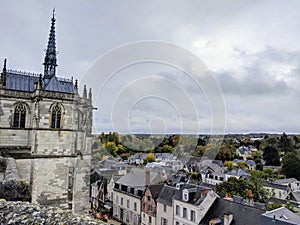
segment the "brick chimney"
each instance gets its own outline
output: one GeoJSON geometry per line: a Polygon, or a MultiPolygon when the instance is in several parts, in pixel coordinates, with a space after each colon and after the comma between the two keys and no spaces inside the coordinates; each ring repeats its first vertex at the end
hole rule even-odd
{"type": "Polygon", "coordinates": [[[130,172],[132,168],[131,166],[127,165],[126,168],[126,174],[130,173],[130,172]]]}
{"type": "Polygon", "coordinates": [[[145,170],[145,185],[149,185],[150,183],[150,171],[149,170],[145,170]]]}

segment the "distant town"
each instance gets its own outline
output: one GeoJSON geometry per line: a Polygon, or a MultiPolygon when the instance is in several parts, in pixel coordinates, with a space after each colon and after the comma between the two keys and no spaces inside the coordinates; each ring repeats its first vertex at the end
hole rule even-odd
{"type": "Polygon", "coordinates": [[[219,136],[197,135],[169,135],[165,136],[155,135],[120,135],[115,132],[106,134],[102,133],[97,138],[92,147],[92,156],[93,166],[91,172],[91,211],[97,219],[106,221],[111,218],[123,224],[154,224],[163,225],[174,224],[178,225],[187,224],[250,224],[272,224],[276,221],[281,224],[299,224],[300,196],[300,135],[272,134],[225,135],[223,139],[219,136]],[[219,149],[214,159],[205,156],[205,151],[211,151],[215,148],[219,149]],[[122,141],[132,144],[129,146],[123,145],[122,141]],[[196,146],[191,145],[196,142],[196,146]]]}

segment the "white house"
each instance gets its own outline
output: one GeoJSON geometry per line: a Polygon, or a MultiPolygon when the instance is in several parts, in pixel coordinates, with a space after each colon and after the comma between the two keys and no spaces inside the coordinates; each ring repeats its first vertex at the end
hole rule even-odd
{"type": "Polygon", "coordinates": [[[166,185],[162,188],[162,189],[159,196],[157,200],[157,207],[156,224],[159,225],[173,225],[173,198],[180,198],[181,193],[180,189],[172,186],[166,185]]]}
{"type": "Polygon", "coordinates": [[[274,181],[274,183],[283,185],[288,186],[290,187],[292,191],[295,191],[300,190],[300,181],[296,180],[298,179],[293,178],[290,178],[286,179],[281,179],[274,181]]]}
{"type": "Polygon", "coordinates": [[[208,188],[199,186],[191,186],[181,190],[181,194],[180,198],[173,198],[173,210],[174,220],[173,224],[178,225],[198,225],[204,217],[209,209],[217,198],[217,194],[212,190],[208,188]]]}

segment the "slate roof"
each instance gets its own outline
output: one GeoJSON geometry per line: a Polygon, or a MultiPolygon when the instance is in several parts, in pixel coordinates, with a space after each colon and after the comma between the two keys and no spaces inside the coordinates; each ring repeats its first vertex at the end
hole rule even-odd
{"type": "Polygon", "coordinates": [[[187,174],[178,172],[179,173],[174,174],[170,174],[172,175],[168,177],[168,183],[175,185],[179,183],[184,183],[188,181],[189,180],[189,176],[187,174]]]}
{"type": "MultiPolygon", "coordinates": [[[[246,199],[243,199],[243,198],[239,196],[233,195],[232,198],[234,202],[241,204],[248,204],[246,199]]],[[[255,202],[254,201],[252,206],[255,208],[262,209],[262,210],[266,210],[266,205],[263,203],[255,202]]]]}
{"type": "Polygon", "coordinates": [[[229,212],[233,214],[233,220],[231,224],[232,225],[258,225],[261,217],[261,214],[265,212],[264,210],[241,204],[231,201],[219,198],[218,197],[199,224],[200,225],[207,225],[211,219],[223,218],[224,211],[225,212],[229,212]]]}
{"type": "Polygon", "coordinates": [[[277,225],[278,224],[296,224],[296,225],[300,224],[300,217],[291,211],[284,207],[281,207],[274,210],[267,212],[262,215],[262,219],[263,223],[261,222],[260,224],[262,225],[271,224],[271,222],[267,222],[271,219],[272,223],[277,225]],[[264,217],[270,218],[268,220],[265,218],[264,217]],[[275,221],[274,223],[274,219],[275,217],[275,221]],[[282,222],[284,223],[279,223],[282,222]]]}
{"type": "Polygon", "coordinates": [[[291,194],[291,200],[293,200],[300,203],[300,191],[294,191],[292,192],[291,192],[290,196],[291,194]]]}
{"type": "Polygon", "coordinates": [[[298,183],[299,181],[297,179],[293,178],[289,178],[287,179],[280,179],[273,182],[275,183],[284,185],[288,185],[290,183],[298,183]]]}
{"type": "Polygon", "coordinates": [[[121,167],[125,167],[123,168],[126,169],[127,164],[123,162],[121,162],[114,160],[106,159],[108,160],[103,160],[98,162],[98,167],[101,168],[113,169],[117,169],[121,167]]]}
{"type": "Polygon", "coordinates": [[[273,218],[262,216],[259,224],[257,225],[289,225],[294,224],[287,221],[275,220],[273,218]]]}
{"type": "MultiPolygon", "coordinates": [[[[116,183],[130,187],[145,187],[145,170],[140,168],[132,168],[130,172],[126,174],[117,181],[116,183]]],[[[162,177],[158,173],[151,171],[150,172],[150,184],[156,184],[162,182],[164,182],[163,181],[162,177]]]]}
{"type": "Polygon", "coordinates": [[[152,171],[156,172],[160,172],[160,173],[164,172],[166,176],[169,176],[175,173],[176,171],[171,168],[167,167],[153,166],[149,167],[145,167],[152,171]]]}
{"type": "MultiPolygon", "coordinates": [[[[38,81],[39,79],[39,75],[37,74],[11,70],[7,70],[6,75],[6,89],[13,90],[23,91],[28,92],[33,92],[34,90],[34,83],[38,81]]],[[[43,89],[45,90],[58,92],[69,93],[74,93],[74,88],[73,81],[70,79],[66,79],[62,78],[52,77],[47,83],[43,82],[43,89]]]]}
{"type": "Polygon", "coordinates": [[[111,179],[114,173],[114,170],[100,170],[100,175],[108,181],[111,179]]]}
{"type": "Polygon", "coordinates": [[[250,165],[256,165],[255,161],[253,160],[247,160],[247,164],[250,165]]]}
{"type": "MultiPolygon", "coordinates": [[[[182,189],[189,193],[189,198],[187,202],[194,205],[200,205],[206,197],[208,192],[212,190],[211,189],[206,187],[198,186],[193,186],[195,187],[186,188],[182,189]]],[[[182,200],[181,198],[180,200],[182,200]]]]}
{"type": "Polygon", "coordinates": [[[26,91],[33,92],[34,90],[34,83],[38,81],[39,79],[39,75],[35,74],[23,73],[25,72],[12,71],[8,70],[6,74],[6,89],[15,90],[26,91]]]}
{"type": "Polygon", "coordinates": [[[283,190],[287,190],[287,186],[285,185],[280,184],[268,181],[263,181],[265,182],[267,187],[279,189],[283,190]]]}
{"type": "Polygon", "coordinates": [[[74,93],[74,88],[72,80],[61,78],[56,77],[52,77],[46,85],[45,83],[43,89],[45,90],[58,92],[69,93],[74,93]]]}
{"type": "Polygon", "coordinates": [[[200,157],[193,156],[189,158],[185,164],[185,165],[189,165],[187,166],[191,165],[195,165],[196,164],[197,165],[200,161],[201,163],[201,157],[200,157]]]}
{"type": "Polygon", "coordinates": [[[151,193],[154,200],[158,200],[156,199],[158,198],[160,193],[161,193],[161,191],[164,186],[163,184],[159,184],[157,185],[149,185],[148,187],[151,193]]]}
{"type": "Polygon", "coordinates": [[[250,176],[250,174],[246,172],[242,169],[232,169],[232,170],[226,173],[226,175],[238,176],[240,177],[245,176],[247,176],[245,177],[250,176]]]}
{"type": "Polygon", "coordinates": [[[166,205],[171,206],[172,206],[172,199],[174,198],[179,199],[181,196],[181,191],[178,189],[174,187],[166,185],[164,185],[160,193],[158,199],[157,197],[157,202],[159,202],[166,205]]]}

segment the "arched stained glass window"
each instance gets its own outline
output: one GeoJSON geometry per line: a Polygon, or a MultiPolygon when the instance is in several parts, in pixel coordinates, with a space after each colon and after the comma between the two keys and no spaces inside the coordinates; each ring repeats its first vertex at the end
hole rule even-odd
{"type": "Polygon", "coordinates": [[[57,104],[52,108],[51,115],[51,128],[61,128],[61,107],[57,104]]]}
{"type": "Polygon", "coordinates": [[[20,103],[18,103],[15,107],[14,112],[13,127],[18,128],[25,128],[26,114],[26,106],[24,104],[20,103]]]}

